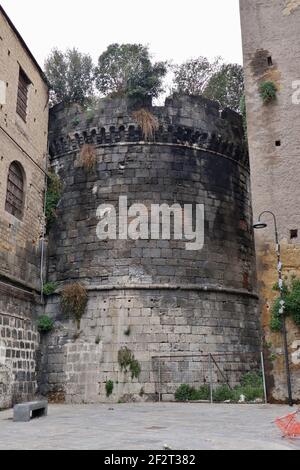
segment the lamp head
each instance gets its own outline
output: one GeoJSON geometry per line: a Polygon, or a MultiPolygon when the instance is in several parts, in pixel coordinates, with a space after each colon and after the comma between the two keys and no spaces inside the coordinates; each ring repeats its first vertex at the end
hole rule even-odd
{"type": "Polygon", "coordinates": [[[268,225],[267,224],[260,221],[259,221],[253,225],[253,228],[256,229],[263,229],[267,228],[268,225]]]}

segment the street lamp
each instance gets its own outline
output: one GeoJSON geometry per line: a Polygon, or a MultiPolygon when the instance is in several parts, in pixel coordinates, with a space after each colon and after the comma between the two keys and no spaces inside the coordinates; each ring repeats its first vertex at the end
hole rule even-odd
{"type": "Polygon", "coordinates": [[[276,216],[273,212],[269,211],[263,211],[260,215],[257,223],[253,225],[253,229],[265,229],[268,225],[261,221],[263,215],[268,214],[272,215],[274,221],[275,233],[276,249],[277,259],[278,283],[280,294],[280,308],[279,312],[282,316],[282,329],[284,345],[285,360],[287,380],[288,398],[289,404],[292,408],[293,402],[291,380],[288,349],[287,332],[286,325],[285,304],[283,286],[282,271],[281,252],[278,233],[276,216]]]}

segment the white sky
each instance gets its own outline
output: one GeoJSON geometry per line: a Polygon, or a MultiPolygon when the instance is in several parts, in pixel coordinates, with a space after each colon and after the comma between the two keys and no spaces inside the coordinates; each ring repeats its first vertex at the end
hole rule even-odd
{"type": "Polygon", "coordinates": [[[43,66],[45,58],[53,47],[64,49],[75,46],[82,52],[89,52],[95,61],[108,45],[114,42],[148,44],[155,60],[171,60],[177,64],[187,59],[202,55],[212,58],[220,55],[228,62],[242,63],[241,39],[238,0],[103,0],[1,0],[1,4],[8,14],[41,66],[43,66]]]}

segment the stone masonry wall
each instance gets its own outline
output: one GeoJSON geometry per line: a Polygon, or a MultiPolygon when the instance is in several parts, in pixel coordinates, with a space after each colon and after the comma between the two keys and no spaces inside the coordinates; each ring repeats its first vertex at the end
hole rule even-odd
{"type": "Polygon", "coordinates": [[[40,275],[40,241],[44,219],[45,172],[47,166],[48,108],[48,86],[41,71],[0,5],[0,82],[4,91],[0,105],[0,408],[4,408],[23,400],[32,399],[36,390],[35,357],[38,345],[38,336],[35,324],[35,317],[38,306],[36,299],[41,288],[40,275]],[[21,218],[17,218],[6,210],[6,203],[9,169],[13,161],[22,167],[24,181],[23,190],[23,213],[21,218]],[[29,80],[26,120],[22,119],[17,112],[17,100],[20,69],[24,72],[29,80]]]}
{"type": "Polygon", "coordinates": [[[39,289],[39,242],[43,220],[43,208],[47,154],[48,118],[48,87],[36,66],[1,10],[0,15],[0,81],[5,82],[5,102],[0,104],[0,250],[0,276],[19,281],[32,288],[39,289]],[[5,210],[8,174],[10,165],[14,161],[18,162],[24,170],[24,190],[25,200],[22,221],[16,218],[5,210]],[[27,116],[25,121],[16,113],[19,75],[20,67],[22,68],[31,82],[28,88],[27,116]]]}
{"type": "MultiPolygon", "coordinates": [[[[174,394],[179,384],[184,382],[185,376],[194,385],[202,385],[199,368],[193,376],[193,363],[199,354],[218,353],[225,362],[225,370],[232,386],[240,380],[242,374],[257,366],[257,353],[259,349],[259,337],[257,325],[257,299],[253,296],[221,292],[206,292],[202,290],[161,289],[122,290],[114,291],[89,290],[89,304],[80,325],[81,334],[77,339],[74,321],[59,314],[59,297],[55,296],[48,304],[46,311],[56,319],[56,330],[43,340],[43,350],[41,360],[41,393],[47,394],[50,400],[77,403],[102,402],[107,400],[105,386],[106,382],[110,380],[114,381],[114,391],[109,400],[113,401],[135,399],[157,400],[160,391],[164,400],[174,399],[174,394]],[[131,379],[130,372],[125,374],[118,363],[118,351],[125,346],[131,350],[141,366],[141,376],[137,379],[131,379]],[[158,356],[170,355],[170,360],[160,372],[164,373],[162,387],[159,386],[158,356]],[[236,363],[230,368],[226,362],[226,354],[231,353],[236,363]],[[250,354],[246,358],[241,356],[241,352],[250,354]],[[184,360],[184,356],[189,356],[189,361],[184,360]],[[184,371],[179,371],[184,363],[184,371]],[[179,362],[174,365],[177,356],[179,362]]],[[[207,369],[205,379],[208,384],[209,378],[207,369]]]]}
{"type": "Polygon", "coordinates": [[[32,294],[20,289],[8,286],[0,282],[0,408],[8,408],[21,401],[27,401],[33,398],[37,389],[36,370],[36,353],[39,342],[39,335],[32,318],[32,312],[35,307],[35,303],[32,294]]]}
{"type": "MultiPolygon", "coordinates": [[[[253,207],[254,218],[257,219],[260,213],[265,210],[272,211],[276,215],[282,254],[283,274],[290,279],[292,275],[300,276],[300,214],[299,209],[300,191],[299,182],[300,172],[299,155],[300,147],[299,90],[300,42],[299,33],[300,11],[298,1],[280,0],[273,1],[265,0],[254,1],[240,0],[246,85],[247,113],[253,207]],[[274,81],[278,91],[276,100],[265,106],[259,94],[259,86],[263,81],[274,81]],[[291,231],[297,231],[294,238],[291,231]]],[[[264,221],[268,223],[268,229],[256,233],[258,276],[261,304],[262,322],[265,336],[266,354],[269,358],[268,371],[268,387],[271,400],[282,401],[286,399],[287,391],[283,344],[283,339],[281,333],[273,333],[270,329],[271,310],[277,293],[272,289],[277,280],[274,232],[274,224],[271,216],[266,215],[264,221]]],[[[288,320],[288,338],[293,394],[295,399],[300,399],[300,331],[292,321],[288,320]]]]}
{"type": "MultiPolygon", "coordinates": [[[[163,108],[150,108],[159,120],[159,127],[153,141],[144,142],[141,130],[134,121],[130,102],[119,100],[102,100],[92,122],[79,113],[74,109],[54,108],[50,126],[52,165],[64,182],[64,190],[57,211],[57,220],[49,239],[49,280],[59,284],[59,288],[76,281],[86,285],[89,301],[78,332],[73,318],[63,317],[58,294],[49,297],[46,312],[56,320],[55,331],[44,338],[39,370],[41,390],[55,400],[71,402],[106,401],[105,384],[109,379],[115,383],[112,400],[137,398],[141,395],[146,399],[157,399],[157,374],[153,358],[166,353],[172,356],[205,352],[236,353],[237,363],[231,379],[234,383],[239,380],[241,373],[249,368],[249,363],[240,353],[258,353],[260,340],[256,306],[254,248],[247,154],[243,148],[241,119],[237,114],[225,111],[221,116],[217,104],[198,98],[174,96],[163,108]],[[203,250],[187,251],[184,240],[99,240],[96,234],[98,206],[103,203],[118,206],[119,196],[128,196],[128,204],[143,203],[149,210],[152,203],[205,204],[205,241],[203,250]],[[130,374],[123,374],[118,363],[118,353],[126,344],[142,367],[139,379],[131,380],[130,374]],[[89,173],[80,165],[80,152],[84,143],[94,144],[97,165],[89,173]]],[[[172,380],[166,383],[163,395],[167,399],[175,392],[176,384],[172,380]]]]}

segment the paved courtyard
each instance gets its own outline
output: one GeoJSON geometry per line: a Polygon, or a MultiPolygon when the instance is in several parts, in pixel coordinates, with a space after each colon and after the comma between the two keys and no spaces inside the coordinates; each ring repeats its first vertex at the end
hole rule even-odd
{"type": "Polygon", "coordinates": [[[166,444],[173,450],[220,449],[247,449],[300,450],[300,441],[284,440],[272,421],[277,417],[290,413],[288,406],[254,405],[220,405],[164,403],[156,404],[145,404],[99,405],[74,406],[70,405],[53,405],[49,407],[49,417],[36,419],[28,423],[13,423],[11,410],[0,412],[0,449],[62,449],[159,450],[166,444]]]}

